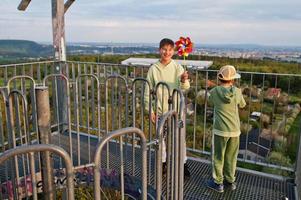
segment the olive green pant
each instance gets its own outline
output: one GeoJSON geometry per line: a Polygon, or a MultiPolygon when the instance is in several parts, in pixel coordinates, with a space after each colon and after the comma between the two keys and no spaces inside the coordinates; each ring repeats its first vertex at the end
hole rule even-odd
{"type": "Polygon", "coordinates": [[[217,135],[213,134],[212,155],[212,175],[215,183],[219,184],[223,184],[224,178],[227,182],[232,183],[235,181],[235,173],[236,169],[237,159],[239,148],[239,137],[224,137],[217,135]]]}

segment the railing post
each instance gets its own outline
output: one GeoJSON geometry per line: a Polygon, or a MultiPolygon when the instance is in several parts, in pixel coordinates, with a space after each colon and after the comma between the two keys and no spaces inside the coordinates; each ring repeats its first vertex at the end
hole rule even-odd
{"type": "MultiPolygon", "coordinates": [[[[40,87],[36,87],[36,93],[37,113],[38,125],[39,143],[42,144],[51,144],[51,140],[50,119],[50,111],[49,96],[48,87],[42,86],[38,86],[40,87]]],[[[43,153],[41,153],[41,168],[43,184],[43,191],[45,195],[45,199],[50,200],[56,199],[55,198],[55,193],[53,182],[53,165],[52,161],[50,157],[50,153],[51,152],[47,151],[43,153]]]]}
{"type": "Polygon", "coordinates": [[[299,143],[297,156],[296,161],[296,167],[295,176],[295,180],[297,192],[296,196],[297,195],[296,199],[300,199],[301,197],[301,136],[299,136],[299,143]]]}

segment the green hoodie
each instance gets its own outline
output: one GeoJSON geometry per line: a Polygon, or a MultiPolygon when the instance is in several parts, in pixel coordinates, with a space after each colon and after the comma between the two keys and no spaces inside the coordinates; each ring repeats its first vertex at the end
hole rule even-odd
{"type": "Polygon", "coordinates": [[[238,106],[241,108],[245,107],[246,103],[243,97],[242,93],[240,89],[234,86],[227,87],[221,86],[217,86],[210,91],[209,101],[214,107],[214,113],[213,134],[225,137],[235,137],[239,136],[241,132],[240,129],[240,122],[238,110],[238,106]]]}
{"type": "MultiPolygon", "coordinates": [[[[150,83],[151,90],[152,89],[154,89],[157,84],[162,81],[163,82],[167,83],[170,89],[170,94],[176,88],[180,89],[185,90],[189,89],[190,85],[189,81],[188,80],[184,83],[180,82],[180,78],[184,71],[183,67],[179,64],[173,60],[171,60],[171,61],[168,65],[164,65],[159,61],[154,64],[150,67],[148,72],[147,75],[147,79],[150,83]]],[[[158,105],[158,114],[161,115],[166,112],[168,111],[168,98],[169,96],[167,91],[164,87],[163,93],[162,91],[163,90],[159,88],[157,93],[158,105]]],[[[148,112],[149,98],[149,88],[147,87],[146,86],[144,95],[145,107],[148,112]]],[[[155,108],[156,107],[152,106],[152,112],[154,112],[155,108]]]]}

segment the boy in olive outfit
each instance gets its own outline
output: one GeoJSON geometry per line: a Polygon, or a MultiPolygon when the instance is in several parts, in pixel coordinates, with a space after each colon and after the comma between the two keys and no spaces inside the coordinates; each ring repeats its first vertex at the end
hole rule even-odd
{"type": "Polygon", "coordinates": [[[225,187],[234,190],[236,189],[235,176],[237,160],[237,157],[239,149],[240,123],[238,108],[243,108],[246,104],[240,89],[234,86],[234,80],[240,78],[240,75],[236,71],[234,67],[230,65],[226,65],[221,68],[217,74],[220,84],[210,91],[209,101],[214,107],[214,113],[212,137],[212,178],[214,179],[207,182],[208,187],[218,192],[223,192],[225,187]]]}

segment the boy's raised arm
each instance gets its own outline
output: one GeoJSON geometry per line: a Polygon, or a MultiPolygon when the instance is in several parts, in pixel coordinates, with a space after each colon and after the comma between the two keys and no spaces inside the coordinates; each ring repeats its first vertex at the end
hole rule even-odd
{"type": "Polygon", "coordinates": [[[184,70],[184,68],[180,65],[178,65],[179,73],[178,73],[180,85],[179,85],[181,90],[185,90],[184,91],[189,89],[190,87],[190,83],[188,79],[189,77],[188,72],[184,70]]]}

